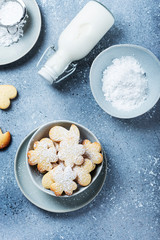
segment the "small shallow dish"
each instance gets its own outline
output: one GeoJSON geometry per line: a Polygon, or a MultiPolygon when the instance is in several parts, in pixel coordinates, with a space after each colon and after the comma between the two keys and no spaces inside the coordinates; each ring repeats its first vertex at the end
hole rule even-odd
{"type": "Polygon", "coordinates": [[[116,45],[109,48],[100,53],[96,58],[93,63],[91,67],[90,74],[90,84],[93,95],[96,101],[103,110],[112,116],[119,118],[123,118],[127,119],[136,117],[141,115],[145,113],[153,107],[160,98],[160,62],[152,52],[140,46],[128,44],[123,44],[121,45],[116,45]],[[148,80],[149,94],[147,99],[139,108],[129,111],[118,110],[117,108],[113,107],[111,103],[105,100],[104,94],[102,90],[102,79],[104,70],[110,65],[112,64],[113,59],[117,58],[121,58],[123,56],[131,56],[138,60],[139,63],[146,73],[146,76],[148,80]]]}
{"type": "MultiPolygon", "coordinates": [[[[46,193],[55,197],[57,197],[54,193],[53,191],[46,189],[42,186],[42,178],[44,175],[45,174],[41,174],[37,169],[37,166],[30,166],[28,162],[27,152],[33,149],[33,145],[35,141],[38,141],[45,137],[49,137],[49,130],[54,126],[61,126],[67,128],[65,129],[69,129],[71,125],[71,124],[75,124],[78,128],[80,132],[80,137],[82,140],[87,139],[88,139],[92,142],[99,142],[95,135],[86,128],[83,126],[77,123],[68,121],[53,121],[42,126],[34,133],[29,142],[27,147],[26,154],[26,162],[29,174],[32,180],[33,184],[34,184],[42,191],[46,193]]],[[[92,181],[91,182],[88,186],[84,187],[83,187],[78,184],[78,186],[77,190],[75,190],[71,196],[66,195],[64,194],[57,198],[64,198],[73,197],[81,193],[92,186],[93,182],[94,183],[101,172],[103,167],[103,161],[101,164],[97,165],[96,166],[95,170],[91,172],[92,177],[92,181]]],[[[104,157],[103,150],[102,152],[102,153],[104,157]]]]}
{"type": "Polygon", "coordinates": [[[0,66],[3,65],[9,64],[16,61],[26,55],[33,47],[37,41],[39,37],[41,29],[41,17],[40,10],[35,0],[29,0],[31,1],[25,0],[23,0],[24,3],[26,7],[28,16],[27,21],[24,27],[24,36],[16,43],[15,43],[8,47],[0,46],[0,66]]]}

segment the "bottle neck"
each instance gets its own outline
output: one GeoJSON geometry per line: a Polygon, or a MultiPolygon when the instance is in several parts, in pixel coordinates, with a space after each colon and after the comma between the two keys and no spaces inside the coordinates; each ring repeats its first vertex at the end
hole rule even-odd
{"type": "Polygon", "coordinates": [[[56,81],[56,80],[68,67],[71,62],[71,60],[68,54],[64,51],[59,49],[59,50],[56,51],[54,55],[52,55],[46,63],[41,69],[39,72],[39,74],[51,83],[51,84],[56,81]]]}

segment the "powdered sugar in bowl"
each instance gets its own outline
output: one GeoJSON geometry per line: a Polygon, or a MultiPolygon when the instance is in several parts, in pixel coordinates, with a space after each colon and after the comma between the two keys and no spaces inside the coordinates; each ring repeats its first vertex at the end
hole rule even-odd
{"type": "Polygon", "coordinates": [[[139,116],[143,114],[149,110],[155,105],[158,100],[160,96],[160,82],[159,78],[160,72],[160,63],[156,57],[148,50],[142,47],[134,45],[125,44],[121,45],[116,45],[109,48],[100,53],[94,61],[91,67],[90,74],[90,83],[92,92],[95,99],[101,108],[105,111],[112,116],[120,118],[133,118],[139,116]]]}
{"type": "MultiPolygon", "coordinates": [[[[10,38],[18,32],[19,28],[22,28],[26,21],[27,12],[25,2],[24,4],[23,0],[2,0],[0,3],[0,32],[1,38],[0,45],[8,46],[12,44],[12,42],[13,42],[19,41],[14,39],[12,40],[8,40],[9,37],[10,38]],[[6,38],[6,40],[5,40],[2,39],[6,38]],[[7,41],[8,41],[10,42],[8,44],[7,41]],[[7,42],[5,43],[4,41],[5,41],[7,42]]],[[[20,35],[19,38],[21,37],[20,35]]]]}
{"type": "Polygon", "coordinates": [[[8,0],[0,2],[0,25],[3,26],[7,27],[11,27],[16,25],[22,21],[26,15],[26,7],[23,1],[21,0],[8,0]]]}

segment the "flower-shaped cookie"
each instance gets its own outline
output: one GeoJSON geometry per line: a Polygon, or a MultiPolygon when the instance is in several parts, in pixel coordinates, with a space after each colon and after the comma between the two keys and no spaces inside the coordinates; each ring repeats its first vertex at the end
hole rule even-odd
{"type": "Polygon", "coordinates": [[[59,126],[54,126],[54,127],[50,129],[49,133],[49,137],[54,141],[56,142],[60,142],[64,140],[70,140],[74,141],[78,143],[80,139],[80,133],[78,128],[77,128],[73,123],[68,131],[66,128],[59,126]]]}
{"type": "Polygon", "coordinates": [[[84,140],[83,143],[82,143],[85,148],[85,156],[89,158],[94,164],[100,164],[103,160],[103,155],[99,152],[101,152],[101,145],[97,142],[92,143],[88,140],[84,140]]]}
{"type": "Polygon", "coordinates": [[[83,145],[76,142],[71,139],[69,140],[65,140],[60,142],[58,156],[61,161],[64,161],[64,165],[67,166],[73,167],[75,163],[75,165],[80,165],[82,164],[84,160],[83,155],[85,153],[85,149],[83,145]]]}
{"type": "Polygon", "coordinates": [[[10,105],[10,99],[14,99],[17,95],[17,91],[15,87],[11,85],[0,85],[0,109],[5,109],[9,107],[10,105]]]}
{"type": "Polygon", "coordinates": [[[49,172],[43,176],[42,183],[43,187],[51,190],[56,194],[54,195],[58,196],[62,195],[63,192],[68,195],[72,195],[73,191],[77,189],[77,184],[73,181],[76,177],[76,173],[73,171],[71,167],[65,167],[61,165],[59,165],[49,172]]]}
{"type": "Polygon", "coordinates": [[[3,134],[0,128],[0,149],[2,149],[8,146],[10,142],[11,138],[11,136],[9,132],[7,132],[3,134]]]}
{"type": "Polygon", "coordinates": [[[86,186],[90,184],[91,180],[91,177],[90,172],[94,170],[96,165],[92,163],[92,161],[88,159],[85,159],[83,164],[80,166],[75,166],[73,169],[74,172],[76,173],[77,177],[76,179],[78,183],[82,186],[86,186]]]}
{"type": "Polygon", "coordinates": [[[33,146],[34,150],[30,150],[27,155],[28,157],[28,161],[30,165],[36,165],[37,163],[37,167],[40,172],[43,173],[47,171],[49,171],[54,168],[53,167],[52,163],[54,163],[58,161],[58,158],[56,149],[52,141],[48,138],[44,138],[39,141],[36,141],[33,146]]]}

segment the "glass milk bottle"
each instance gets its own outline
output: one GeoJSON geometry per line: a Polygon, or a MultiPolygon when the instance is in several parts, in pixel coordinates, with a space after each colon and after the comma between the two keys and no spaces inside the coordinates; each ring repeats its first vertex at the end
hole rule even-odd
{"type": "Polygon", "coordinates": [[[88,54],[100,40],[111,27],[113,25],[114,21],[113,15],[108,11],[106,7],[96,1],[89,1],[64,30],[61,34],[59,38],[58,45],[58,49],[48,60],[45,64],[39,71],[38,73],[52,84],[53,82],[57,82],[63,79],[67,76],[71,74],[76,68],[74,64],[70,64],[74,61],[80,60],[88,54]]]}

